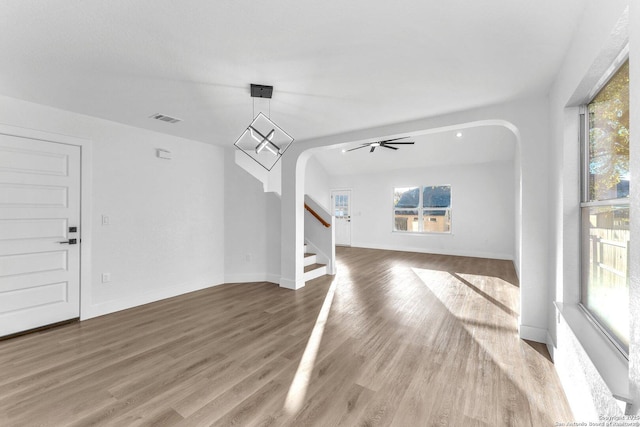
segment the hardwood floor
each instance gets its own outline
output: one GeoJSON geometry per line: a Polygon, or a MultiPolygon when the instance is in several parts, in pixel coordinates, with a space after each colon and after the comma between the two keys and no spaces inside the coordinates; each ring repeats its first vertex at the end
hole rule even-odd
{"type": "Polygon", "coordinates": [[[0,342],[0,426],[172,425],[179,426],[212,425],[279,425],[516,426],[553,426],[555,422],[573,419],[544,345],[517,339],[518,287],[512,262],[492,260],[338,247],[338,275],[316,279],[295,293],[267,283],[228,284],[94,319],[0,342]]]}

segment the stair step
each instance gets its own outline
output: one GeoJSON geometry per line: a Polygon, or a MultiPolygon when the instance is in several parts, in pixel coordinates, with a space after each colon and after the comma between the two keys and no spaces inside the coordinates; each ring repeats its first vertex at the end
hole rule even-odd
{"type": "Polygon", "coordinates": [[[305,267],[316,263],[317,259],[317,258],[316,254],[309,253],[305,253],[304,256],[304,265],[305,267]]]}
{"type": "Polygon", "coordinates": [[[305,282],[327,274],[327,266],[324,264],[319,264],[315,263],[317,264],[312,264],[304,267],[304,278],[305,282]]]}
{"type": "Polygon", "coordinates": [[[326,267],[326,264],[321,264],[315,263],[304,267],[304,271],[305,273],[322,267],[326,267]]]}

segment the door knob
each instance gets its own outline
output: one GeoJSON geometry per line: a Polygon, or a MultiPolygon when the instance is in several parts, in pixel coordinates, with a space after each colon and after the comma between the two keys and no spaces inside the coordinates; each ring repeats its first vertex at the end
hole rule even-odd
{"type": "Polygon", "coordinates": [[[69,239],[68,241],[58,242],[58,243],[62,244],[66,244],[73,245],[77,244],[77,239],[73,238],[75,239],[69,239]]]}

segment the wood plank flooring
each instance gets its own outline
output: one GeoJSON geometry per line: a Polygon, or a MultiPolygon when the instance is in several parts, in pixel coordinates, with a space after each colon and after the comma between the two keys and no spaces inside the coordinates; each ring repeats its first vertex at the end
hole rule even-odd
{"type": "Polygon", "coordinates": [[[519,289],[512,263],[505,261],[338,247],[338,275],[317,278],[295,293],[268,283],[228,284],[94,319],[0,342],[0,426],[77,426],[100,425],[127,426],[205,426],[209,425],[296,426],[373,425],[416,426],[551,426],[557,421],[570,421],[572,416],[545,346],[517,339],[517,325],[519,289]]]}

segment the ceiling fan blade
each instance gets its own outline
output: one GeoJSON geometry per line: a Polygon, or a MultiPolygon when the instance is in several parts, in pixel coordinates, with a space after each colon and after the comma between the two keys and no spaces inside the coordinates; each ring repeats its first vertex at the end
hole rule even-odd
{"type": "Polygon", "coordinates": [[[416,142],[386,142],[380,145],[387,145],[391,144],[396,145],[412,145],[416,142]]]}
{"type": "Polygon", "coordinates": [[[352,151],[359,149],[368,147],[368,145],[362,145],[362,146],[347,150],[346,150],[347,152],[352,151]]]}
{"type": "Polygon", "coordinates": [[[377,146],[371,146],[370,153],[374,152],[376,147],[377,146]]]}
{"type": "Polygon", "coordinates": [[[382,147],[394,150],[398,150],[398,148],[397,147],[389,146],[385,144],[380,146],[382,147]]]}
{"type": "Polygon", "coordinates": [[[398,137],[400,138],[395,138],[386,140],[378,141],[380,143],[386,143],[392,141],[400,140],[401,139],[405,139],[409,137],[398,137]]]}

